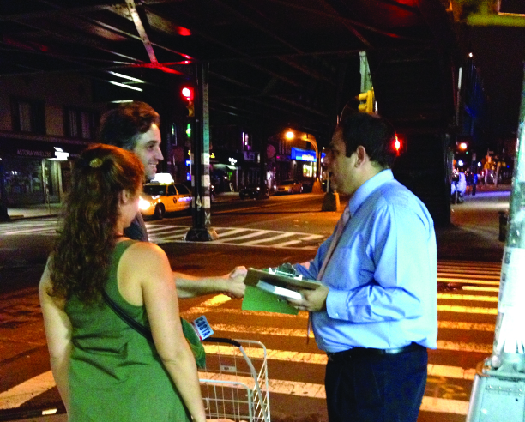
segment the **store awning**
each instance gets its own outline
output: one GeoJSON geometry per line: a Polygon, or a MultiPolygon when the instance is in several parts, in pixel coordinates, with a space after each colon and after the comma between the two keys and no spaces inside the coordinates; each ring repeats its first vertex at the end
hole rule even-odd
{"type": "Polygon", "coordinates": [[[212,165],[214,169],[225,170],[234,170],[232,171],[238,170],[238,167],[224,164],[212,164],[212,165]]]}
{"type": "Polygon", "coordinates": [[[89,142],[74,142],[74,143],[50,141],[40,141],[32,139],[24,139],[18,136],[0,135],[0,153],[7,155],[13,155],[21,157],[44,159],[48,159],[55,158],[57,149],[61,149],[65,153],[69,153],[70,158],[77,156],[88,146],[89,142]]]}

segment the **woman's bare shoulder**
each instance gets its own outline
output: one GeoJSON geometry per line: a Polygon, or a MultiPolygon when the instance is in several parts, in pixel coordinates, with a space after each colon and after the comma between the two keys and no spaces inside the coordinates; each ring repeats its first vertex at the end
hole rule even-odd
{"type": "Polygon", "coordinates": [[[126,264],[138,267],[145,267],[169,264],[166,254],[159,246],[148,242],[136,242],[129,247],[123,254],[122,259],[126,264]]]}

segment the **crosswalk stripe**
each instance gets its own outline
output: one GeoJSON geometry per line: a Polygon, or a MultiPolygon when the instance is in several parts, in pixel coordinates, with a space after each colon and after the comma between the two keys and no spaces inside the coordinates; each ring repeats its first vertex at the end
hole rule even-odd
{"type": "Polygon", "coordinates": [[[262,243],[266,243],[266,242],[278,240],[290,237],[295,235],[295,233],[282,233],[282,234],[274,236],[270,238],[260,239],[252,241],[246,242],[245,241],[244,245],[249,246],[253,246],[262,243]]]}
{"type": "Polygon", "coordinates": [[[438,329],[444,329],[467,330],[486,331],[495,332],[495,324],[487,323],[471,323],[467,322],[445,321],[438,321],[438,329]]]}
{"type": "Polygon", "coordinates": [[[0,393],[0,409],[17,408],[27,401],[43,393],[52,388],[56,385],[53,377],[51,371],[47,371],[24,382],[10,389],[0,393]]]}
{"type": "Polygon", "coordinates": [[[446,312],[469,313],[473,313],[489,315],[498,315],[498,309],[496,308],[473,307],[454,305],[441,305],[437,304],[437,312],[446,312]]]}
{"type": "MultiPolygon", "coordinates": [[[[258,326],[238,324],[213,323],[212,327],[215,331],[230,332],[234,332],[240,334],[245,334],[268,335],[290,337],[305,337],[306,333],[306,328],[279,328],[267,326],[258,326]]],[[[438,321],[438,329],[463,330],[473,331],[471,330],[493,332],[495,329],[495,324],[487,323],[475,323],[448,321],[438,321]]],[[[314,338],[313,333],[311,333],[309,337],[314,338]]]]}
{"type": "MultiPolygon", "coordinates": [[[[27,401],[40,394],[56,386],[51,371],[47,371],[20,384],[15,387],[0,394],[0,409],[6,409],[20,406],[27,401]]],[[[290,395],[298,395],[307,397],[324,399],[326,398],[323,384],[315,383],[307,383],[276,379],[270,377],[269,382],[269,389],[271,393],[285,394],[290,395]]],[[[465,370],[463,368],[444,365],[428,365],[428,377],[438,377],[457,378],[469,380],[473,380],[475,373],[475,369],[465,370]]],[[[253,378],[227,375],[199,371],[199,378],[210,380],[217,380],[229,382],[241,382],[249,387],[253,386],[254,382],[253,378]]],[[[427,398],[432,401],[430,411],[436,412],[436,404],[439,403],[440,413],[458,413],[456,410],[449,410],[457,408],[458,403],[464,403],[451,400],[440,399],[435,403],[435,398],[427,398]]],[[[423,403],[420,410],[427,410],[428,404],[423,403]]],[[[210,348],[206,347],[206,353],[213,353],[210,348]]],[[[224,348],[220,352],[224,354],[224,348]]],[[[326,364],[326,358],[324,364],[326,364]]]]}
{"type": "Polygon", "coordinates": [[[443,300],[470,300],[490,302],[498,302],[498,296],[485,296],[469,295],[458,293],[438,293],[436,298],[443,300]]]}
{"type": "Polygon", "coordinates": [[[440,282],[445,282],[462,283],[466,283],[479,284],[491,286],[498,286],[499,284],[499,279],[498,281],[476,280],[470,280],[454,278],[446,277],[440,277],[438,274],[437,281],[440,282]]]}
{"type": "Polygon", "coordinates": [[[462,290],[471,291],[476,291],[493,292],[498,293],[499,291],[499,287],[495,287],[477,286],[464,286],[463,285],[462,290]]]}

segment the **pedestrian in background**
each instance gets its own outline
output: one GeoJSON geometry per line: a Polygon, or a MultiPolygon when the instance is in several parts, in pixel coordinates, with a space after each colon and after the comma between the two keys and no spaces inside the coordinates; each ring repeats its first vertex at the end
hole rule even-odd
{"type": "Polygon", "coordinates": [[[177,291],[173,282],[169,262],[164,252],[157,245],[131,240],[124,235],[124,230],[136,215],[143,178],[143,166],[137,156],[124,150],[105,145],[95,145],[84,151],[74,165],[71,189],[66,200],[62,226],[59,235],[40,282],[40,298],[53,375],[71,421],[191,421],[206,422],[195,359],[183,334],[179,315],[177,291]],[[104,294],[116,303],[137,323],[150,328],[153,338],[151,342],[120,318],[107,302],[104,294]]]}
{"type": "MultiPolygon", "coordinates": [[[[130,103],[125,103],[105,113],[101,118],[100,138],[101,142],[134,152],[141,160],[144,166],[147,179],[153,179],[156,173],[158,162],[164,159],[161,151],[160,118],[158,113],[149,105],[140,101],[135,101],[130,103]]],[[[194,277],[174,272],[173,277],[177,285],[179,297],[185,298],[214,293],[223,293],[233,298],[244,297],[244,277],[247,271],[242,267],[238,267],[229,274],[221,276],[205,277],[194,277]]],[[[126,236],[132,239],[148,241],[148,234],[141,213],[137,212],[135,217],[125,232],[126,236]]]]}
{"type": "Polygon", "coordinates": [[[353,421],[358,422],[416,422],[425,387],[427,371],[427,347],[436,348],[437,326],[437,251],[433,222],[423,203],[395,179],[390,169],[395,153],[391,148],[395,130],[383,119],[360,112],[343,116],[330,143],[329,166],[334,176],[337,191],[351,197],[331,237],[320,246],[314,259],[306,265],[296,264],[294,269],[307,278],[321,281],[322,286],[314,290],[302,290],[303,300],[289,300],[297,309],[310,311],[311,323],[318,347],[328,354],[325,382],[329,422],[353,421]]]}

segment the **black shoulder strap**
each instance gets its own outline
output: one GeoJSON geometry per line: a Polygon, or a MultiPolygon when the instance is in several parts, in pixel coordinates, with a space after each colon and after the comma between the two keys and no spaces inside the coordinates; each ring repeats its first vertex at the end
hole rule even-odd
{"type": "Polygon", "coordinates": [[[126,323],[149,341],[153,342],[153,337],[151,331],[147,328],[133,319],[114,301],[109,297],[106,291],[103,291],[102,294],[106,302],[115,313],[126,323]]]}

